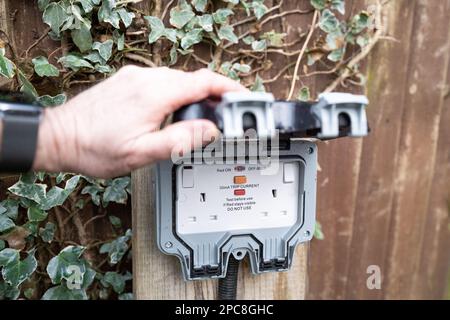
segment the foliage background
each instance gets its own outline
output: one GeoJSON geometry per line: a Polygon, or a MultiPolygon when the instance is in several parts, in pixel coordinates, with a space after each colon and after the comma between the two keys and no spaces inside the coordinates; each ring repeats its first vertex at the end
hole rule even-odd
{"type": "MultiPolygon", "coordinates": [[[[264,91],[266,85],[281,79],[289,79],[291,85],[285,96],[277,98],[308,100],[316,98],[316,94],[309,89],[307,83],[319,75],[330,75],[330,84],[323,90],[330,91],[341,85],[345,87],[365,85],[365,78],[360,71],[360,64],[382,35],[381,4],[360,12],[345,13],[345,0],[311,0],[306,10],[280,11],[282,2],[269,8],[263,0],[247,1],[232,0],[210,1],[203,0],[162,2],[152,1],[153,8],[151,17],[146,15],[135,5],[141,1],[120,0],[64,0],[60,1],[38,0],[38,5],[47,28],[25,52],[17,52],[7,35],[3,32],[0,44],[0,64],[1,86],[13,90],[18,89],[34,97],[49,108],[65,102],[67,93],[77,92],[108,77],[124,64],[133,63],[151,67],[166,65],[186,70],[206,67],[240,81],[253,90],[264,91]],[[293,30],[297,40],[288,43],[286,35],[266,28],[272,22],[288,15],[296,15],[300,20],[312,14],[313,18],[307,30],[293,30]],[[263,74],[274,66],[268,54],[294,57],[295,61],[285,66],[274,78],[265,78],[263,74]],[[54,52],[38,52],[35,47],[47,37],[61,44],[54,52]]],[[[105,181],[72,174],[56,174],[34,173],[21,176],[18,181],[13,177],[3,177],[4,198],[0,207],[0,299],[95,299],[131,299],[131,231],[129,227],[129,176],[105,181]]],[[[322,239],[323,235],[318,229],[315,236],[322,239]]]]}

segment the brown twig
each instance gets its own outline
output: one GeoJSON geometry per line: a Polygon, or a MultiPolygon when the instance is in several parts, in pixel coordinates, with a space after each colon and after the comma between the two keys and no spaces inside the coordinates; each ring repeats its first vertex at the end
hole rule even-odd
{"type": "Polygon", "coordinates": [[[308,45],[316,27],[316,23],[319,16],[319,11],[315,10],[310,30],[303,46],[298,56],[298,58],[295,66],[294,73],[293,77],[289,94],[287,100],[291,100],[294,93],[296,81],[297,81],[297,75],[299,70],[300,64],[308,45]]]}
{"type": "Polygon", "coordinates": [[[45,29],[43,33],[34,43],[29,46],[25,52],[25,58],[28,58],[29,52],[43,41],[48,35],[48,34],[51,30],[51,28],[49,27],[45,29]]]}
{"type": "Polygon", "coordinates": [[[155,63],[154,63],[150,60],[140,55],[132,53],[125,53],[123,56],[128,59],[133,61],[138,62],[147,66],[150,67],[154,68],[157,67],[155,63]]]}

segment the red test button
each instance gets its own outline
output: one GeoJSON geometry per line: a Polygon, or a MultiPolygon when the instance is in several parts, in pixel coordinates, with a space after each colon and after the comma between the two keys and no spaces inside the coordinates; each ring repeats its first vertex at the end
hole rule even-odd
{"type": "Polygon", "coordinates": [[[234,195],[237,196],[244,196],[245,194],[245,189],[235,189],[234,191],[234,195]]]}

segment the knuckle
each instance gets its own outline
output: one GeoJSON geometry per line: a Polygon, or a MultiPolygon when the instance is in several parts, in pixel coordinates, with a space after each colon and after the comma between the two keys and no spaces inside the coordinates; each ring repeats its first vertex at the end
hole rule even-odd
{"type": "Polygon", "coordinates": [[[142,68],[139,67],[134,65],[126,65],[120,69],[119,74],[123,75],[124,76],[128,76],[133,75],[140,71],[142,68]]]}

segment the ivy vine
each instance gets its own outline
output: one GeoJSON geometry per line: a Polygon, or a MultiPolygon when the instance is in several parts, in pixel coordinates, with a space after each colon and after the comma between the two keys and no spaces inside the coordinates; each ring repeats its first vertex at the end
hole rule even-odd
{"type": "MultiPolygon", "coordinates": [[[[383,34],[381,4],[349,16],[346,12],[345,0],[310,0],[308,9],[283,10],[286,1],[280,0],[273,6],[268,6],[264,0],[207,0],[151,1],[151,12],[144,12],[138,4],[143,0],[36,0],[47,28],[29,48],[19,55],[4,31],[0,41],[0,86],[22,91],[36,98],[46,107],[53,107],[64,103],[73,87],[90,85],[105,79],[125,64],[134,63],[151,67],[165,65],[187,70],[204,66],[238,81],[255,91],[265,91],[265,86],[282,79],[291,81],[291,91],[284,98],[304,100],[315,99],[304,79],[324,74],[333,76],[332,81],[325,90],[333,90],[340,85],[364,85],[365,77],[360,71],[360,64],[383,34]],[[270,28],[271,23],[292,15],[307,18],[314,16],[307,31],[296,30],[296,41],[287,42],[287,34],[270,28]],[[32,56],[41,41],[48,38],[61,44],[54,52],[32,56]],[[266,77],[273,66],[272,56],[282,55],[290,62],[271,78],[266,77]],[[54,80],[51,84],[37,90],[35,85],[49,78],[54,80]]],[[[129,262],[131,249],[131,230],[122,226],[122,220],[109,212],[110,204],[125,206],[129,197],[130,177],[124,177],[110,180],[97,180],[74,174],[31,173],[23,175],[8,188],[0,203],[0,299],[107,299],[112,298],[131,299],[129,262]],[[85,230],[87,225],[101,219],[108,222],[114,236],[102,241],[86,239],[85,230]],[[94,206],[101,213],[87,221],[81,221],[79,215],[87,206],[94,206]],[[69,220],[77,231],[76,238],[67,232],[69,220]]],[[[324,238],[320,228],[316,232],[317,238],[324,238]]]]}

